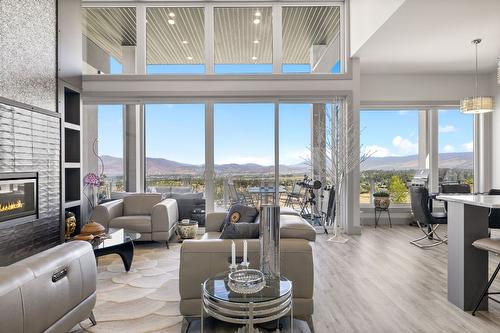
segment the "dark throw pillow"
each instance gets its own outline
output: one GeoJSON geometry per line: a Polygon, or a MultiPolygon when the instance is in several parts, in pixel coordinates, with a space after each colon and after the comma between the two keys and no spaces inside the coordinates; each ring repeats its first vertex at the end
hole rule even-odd
{"type": "Polygon", "coordinates": [[[220,236],[220,239],[254,239],[259,238],[259,223],[254,223],[240,222],[238,223],[232,223],[225,226],[220,236]]]}
{"type": "Polygon", "coordinates": [[[222,233],[220,237],[222,239],[232,239],[255,238],[259,238],[259,223],[255,223],[259,211],[254,207],[247,206],[240,204],[236,204],[231,206],[225,217],[224,222],[221,227],[222,233]]]}

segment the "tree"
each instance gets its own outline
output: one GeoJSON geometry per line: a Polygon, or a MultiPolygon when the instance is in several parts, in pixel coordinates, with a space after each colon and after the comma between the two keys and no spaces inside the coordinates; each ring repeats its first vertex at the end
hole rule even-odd
{"type": "Polygon", "coordinates": [[[405,203],[407,199],[408,191],[408,190],[405,184],[402,179],[398,176],[394,175],[395,176],[392,176],[388,186],[388,189],[395,203],[405,203]]]}

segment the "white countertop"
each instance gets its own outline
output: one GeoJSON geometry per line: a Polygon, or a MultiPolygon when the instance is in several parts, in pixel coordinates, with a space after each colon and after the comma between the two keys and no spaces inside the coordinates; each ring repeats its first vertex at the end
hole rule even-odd
{"type": "Polygon", "coordinates": [[[471,205],[484,207],[491,208],[500,208],[500,195],[477,195],[449,194],[447,195],[438,195],[436,198],[439,200],[451,202],[456,202],[471,205]]]}

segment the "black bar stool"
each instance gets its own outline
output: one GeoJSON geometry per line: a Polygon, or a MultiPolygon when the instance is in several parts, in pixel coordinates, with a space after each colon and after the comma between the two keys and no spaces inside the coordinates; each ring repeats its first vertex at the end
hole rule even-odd
{"type": "MultiPolygon", "coordinates": [[[[500,239],[498,238],[494,239],[490,238],[484,238],[473,242],[473,246],[479,249],[498,254],[500,254],[500,239]]],[[[484,297],[486,296],[490,299],[500,304],[500,301],[490,297],[488,295],[500,294],[500,292],[490,292],[488,291],[490,287],[498,273],[500,269],[500,262],[492,276],[486,285],[472,313],[474,317],[476,312],[484,297]]]]}

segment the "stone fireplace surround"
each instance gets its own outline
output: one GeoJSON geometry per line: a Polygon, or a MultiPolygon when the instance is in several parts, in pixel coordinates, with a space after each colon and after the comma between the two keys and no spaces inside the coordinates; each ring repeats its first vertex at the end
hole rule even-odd
{"type": "Polygon", "coordinates": [[[54,116],[24,109],[0,103],[0,173],[38,173],[38,217],[25,220],[21,220],[17,223],[0,223],[0,266],[4,266],[56,245],[61,241],[62,226],[61,221],[61,194],[60,155],[61,144],[60,133],[60,119],[55,112],[54,116]]]}

